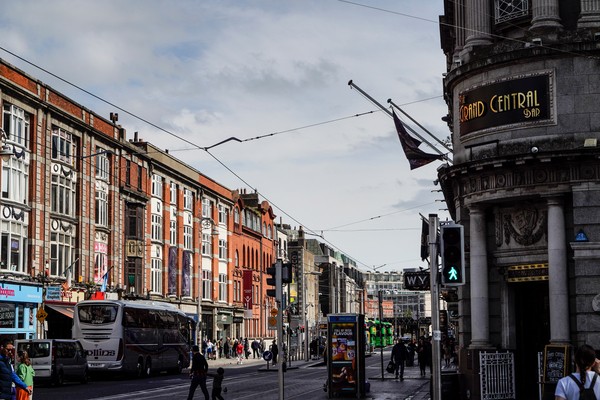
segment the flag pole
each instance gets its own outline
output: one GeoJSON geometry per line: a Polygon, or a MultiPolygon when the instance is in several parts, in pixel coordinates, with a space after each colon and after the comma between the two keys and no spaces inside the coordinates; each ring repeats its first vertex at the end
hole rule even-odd
{"type": "Polygon", "coordinates": [[[390,104],[403,114],[419,127],[428,134],[441,145],[450,152],[452,152],[452,149],[450,148],[424,127],[407,113],[403,110],[390,99],[388,99],[388,103],[390,104]]]}
{"type": "MultiPolygon", "coordinates": [[[[348,83],[348,85],[357,90],[364,96],[373,103],[379,107],[384,111],[392,118],[392,113],[388,109],[378,102],[365,92],[359,87],[350,80],[348,83]]],[[[445,159],[450,162],[451,161],[446,154],[441,151],[426,139],[407,125],[405,126],[410,132],[416,136],[423,142],[430,146],[434,150],[445,159]]]]}

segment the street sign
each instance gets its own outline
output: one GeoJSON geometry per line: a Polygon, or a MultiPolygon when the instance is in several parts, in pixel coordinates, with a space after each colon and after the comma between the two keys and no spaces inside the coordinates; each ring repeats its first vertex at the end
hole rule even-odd
{"type": "Polygon", "coordinates": [[[264,351],[263,354],[263,358],[265,361],[269,361],[272,360],[273,356],[272,352],[270,351],[264,351]]]}
{"type": "Polygon", "coordinates": [[[46,318],[48,315],[46,311],[42,308],[40,307],[37,312],[36,317],[37,318],[39,322],[44,322],[46,318]]]}
{"type": "Polygon", "coordinates": [[[268,317],[268,330],[277,330],[277,317],[275,316],[272,316],[268,317]]]}
{"type": "Polygon", "coordinates": [[[276,317],[278,314],[278,309],[274,308],[272,308],[270,312],[270,315],[274,317],[276,317]]]}

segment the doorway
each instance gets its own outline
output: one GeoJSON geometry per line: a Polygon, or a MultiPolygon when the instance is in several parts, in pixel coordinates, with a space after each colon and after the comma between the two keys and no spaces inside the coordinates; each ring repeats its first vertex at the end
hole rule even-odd
{"type": "Polygon", "coordinates": [[[536,282],[519,282],[513,284],[515,298],[514,307],[516,330],[515,374],[517,399],[539,399],[538,352],[543,352],[545,345],[549,343],[550,337],[550,320],[548,286],[548,281],[538,281],[536,282]]]}

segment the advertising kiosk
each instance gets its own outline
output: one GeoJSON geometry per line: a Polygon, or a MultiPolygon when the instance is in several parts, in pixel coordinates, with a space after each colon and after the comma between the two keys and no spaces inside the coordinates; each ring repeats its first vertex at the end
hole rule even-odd
{"type": "Polygon", "coordinates": [[[328,319],[327,352],[328,364],[328,378],[327,385],[329,398],[338,397],[365,397],[365,342],[366,338],[364,316],[360,314],[329,314],[328,319]]]}

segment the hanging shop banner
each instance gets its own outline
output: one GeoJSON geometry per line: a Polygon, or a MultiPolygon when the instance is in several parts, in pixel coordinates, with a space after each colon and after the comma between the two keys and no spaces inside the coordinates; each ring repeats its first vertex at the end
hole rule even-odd
{"type": "Polygon", "coordinates": [[[459,112],[460,132],[461,136],[472,132],[511,125],[527,125],[551,122],[553,113],[552,108],[552,89],[550,72],[546,72],[513,78],[499,80],[461,92],[459,96],[459,112]]]}
{"type": "Polygon", "coordinates": [[[176,293],[177,279],[177,247],[173,246],[169,248],[168,257],[169,257],[168,262],[168,293],[176,293]]]}
{"type": "Polygon", "coordinates": [[[187,250],[183,252],[182,275],[183,273],[182,284],[182,296],[191,296],[191,289],[190,284],[191,280],[190,278],[192,273],[191,269],[192,259],[192,252],[187,250]]]}
{"type": "Polygon", "coordinates": [[[244,309],[251,310],[253,307],[252,299],[253,289],[253,275],[252,270],[243,270],[243,295],[244,309]]]}

